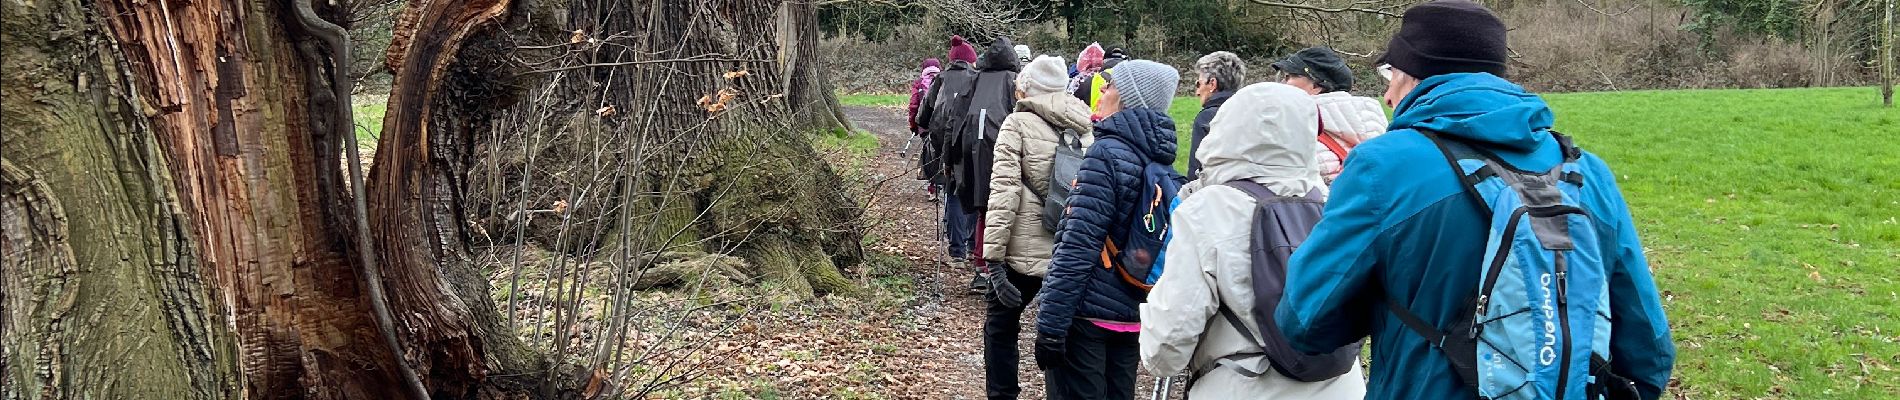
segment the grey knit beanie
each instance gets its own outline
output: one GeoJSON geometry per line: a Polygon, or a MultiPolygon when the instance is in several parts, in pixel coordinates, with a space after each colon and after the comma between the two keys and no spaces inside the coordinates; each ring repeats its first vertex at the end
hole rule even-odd
{"type": "Polygon", "coordinates": [[[1180,76],[1176,69],[1165,64],[1147,60],[1132,60],[1120,63],[1104,73],[1107,81],[1116,87],[1120,94],[1121,104],[1124,109],[1143,108],[1166,111],[1170,105],[1179,83],[1180,76]]]}

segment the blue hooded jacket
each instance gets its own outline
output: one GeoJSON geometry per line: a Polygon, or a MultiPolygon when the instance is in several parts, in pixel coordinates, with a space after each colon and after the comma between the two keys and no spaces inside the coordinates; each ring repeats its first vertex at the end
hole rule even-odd
{"type": "Polygon", "coordinates": [[[1144,159],[1171,165],[1176,157],[1177,142],[1173,120],[1163,112],[1142,108],[1120,110],[1094,126],[1095,143],[1087,150],[1069,201],[1069,210],[1063,218],[1050,267],[1041,290],[1042,301],[1037,317],[1037,331],[1044,338],[1065,339],[1076,318],[1085,318],[1124,322],[1139,322],[1139,304],[1145,300],[1146,293],[1122,281],[1117,273],[1100,265],[1105,238],[1123,228],[1123,222],[1141,206],[1140,196],[1143,186],[1144,159]]]}
{"type": "MultiPolygon", "coordinates": [[[[1442,330],[1458,316],[1472,312],[1467,305],[1476,294],[1489,220],[1473,204],[1441,153],[1418,129],[1424,129],[1486,147],[1516,169],[1546,171],[1562,161],[1560,146],[1548,132],[1555,118],[1542,99],[1499,77],[1481,72],[1428,77],[1398,105],[1388,133],[1355,148],[1334,187],[1321,222],[1291,259],[1284,300],[1275,317],[1290,344],[1303,352],[1331,350],[1371,335],[1372,349],[1368,399],[1452,399],[1477,397],[1459,379],[1446,357],[1399,321],[1381,302],[1390,299],[1442,330]]],[[[1610,169],[1595,155],[1585,152],[1578,161],[1585,177],[1581,204],[1600,227],[1609,284],[1613,326],[1610,350],[1614,373],[1634,380],[1644,399],[1659,398],[1674,365],[1674,349],[1660,300],[1629,213],[1610,169]]]]}

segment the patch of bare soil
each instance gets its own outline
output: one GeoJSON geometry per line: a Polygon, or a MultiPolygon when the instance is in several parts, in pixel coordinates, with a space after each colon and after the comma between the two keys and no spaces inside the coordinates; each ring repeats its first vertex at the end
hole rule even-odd
{"type": "MultiPolygon", "coordinates": [[[[856,129],[877,135],[878,148],[868,155],[843,149],[821,149],[846,178],[840,189],[852,191],[865,206],[867,263],[844,273],[866,290],[854,295],[798,299],[777,298],[748,279],[712,273],[691,274],[657,287],[633,292],[616,314],[615,260],[578,260],[532,248],[503,247],[478,251],[477,260],[490,265],[495,298],[519,336],[531,345],[568,362],[597,367],[595,395],[629,398],[814,399],[984,399],[982,336],[984,300],[966,293],[971,267],[946,265],[938,224],[938,203],[928,201],[923,185],[915,179],[917,143],[904,150],[909,135],[902,108],[847,108],[856,129]]],[[[1025,399],[1043,398],[1042,376],[1032,361],[1033,310],[1022,317],[1020,381],[1025,399]]],[[[1136,393],[1146,399],[1151,381],[1144,373],[1136,393]]]]}

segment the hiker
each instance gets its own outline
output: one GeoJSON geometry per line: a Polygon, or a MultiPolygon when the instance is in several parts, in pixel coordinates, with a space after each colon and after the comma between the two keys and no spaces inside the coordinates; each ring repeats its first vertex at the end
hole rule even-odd
{"type": "MultiPolygon", "coordinates": [[[[954,133],[952,149],[956,154],[948,158],[948,172],[953,175],[952,193],[964,213],[974,216],[968,229],[973,243],[983,242],[981,221],[988,199],[995,140],[1004,120],[1015,108],[1015,83],[1018,67],[1013,46],[1008,38],[998,38],[992,42],[976,64],[977,76],[969,94],[969,103],[961,118],[961,128],[954,133]]],[[[991,271],[983,260],[980,248],[976,248],[976,257],[970,259],[974,272],[970,288],[972,294],[985,295],[990,289],[989,275],[991,271]]]]}
{"type": "Polygon", "coordinates": [[[1060,226],[1051,264],[1045,280],[1037,320],[1036,363],[1044,372],[1050,399],[1130,399],[1133,395],[1138,357],[1138,304],[1144,301],[1153,270],[1162,259],[1160,245],[1165,238],[1168,216],[1165,208],[1184,179],[1171,166],[1176,156],[1175,123],[1166,113],[1180,78],[1175,68],[1148,60],[1133,60],[1102,73],[1106,83],[1096,114],[1102,118],[1094,126],[1095,143],[1088,149],[1060,226]]]}
{"type": "Polygon", "coordinates": [[[1020,44],[1018,44],[1013,47],[1014,53],[1017,59],[1017,72],[1021,73],[1021,68],[1025,68],[1032,60],[1035,56],[1029,46],[1020,44]]]}
{"type": "Polygon", "coordinates": [[[961,36],[952,36],[948,54],[949,64],[933,80],[912,122],[924,128],[928,157],[923,164],[924,171],[941,190],[942,202],[941,222],[944,239],[947,243],[946,252],[953,267],[965,265],[974,242],[974,228],[977,215],[967,212],[956,196],[949,195],[954,177],[948,167],[957,154],[951,148],[957,132],[961,130],[964,112],[969,108],[971,93],[976,83],[978,73],[973,64],[977,62],[977,53],[961,36]]]}
{"type": "Polygon", "coordinates": [[[1104,57],[1104,62],[1102,68],[1106,70],[1114,67],[1120,63],[1132,59],[1125,49],[1118,47],[1114,47],[1106,51],[1104,57]]]}
{"type": "Polygon", "coordinates": [[[1209,131],[1209,124],[1214,118],[1222,106],[1240,87],[1245,78],[1246,67],[1244,62],[1234,53],[1223,51],[1216,51],[1200,58],[1194,66],[1197,75],[1195,93],[1202,101],[1202,109],[1196,117],[1192,126],[1187,179],[1196,181],[1202,166],[1197,154],[1202,141],[1209,131]]]}
{"type": "Polygon", "coordinates": [[[1104,68],[1104,53],[1099,43],[1091,43],[1078,57],[1078,62],[1070,83],[1066,90],[1091,107],[1091,114],[1096,111],[1094,106],[1100,93],[1101,85],[1099,74],[1104,68]]]}
{"type": "Polygon", "coordinates": [[[1186,371],[1192,375],[1187,398],[1200,399],[1296,398],[1301,399],[1363,399],[1366,387],[1359,368],[1357,343],[1323,361],[1282,350],[1285,341],[1272,326],[1273,305],[1278,303],[1282,287],[1270,284],[1283,281],[1286,254],[1267,241],[1283,237],[1279,232],[1255,231],[1265,222],[1267,228],[1297,228],[1296,235],[1306,233],[1317,221],[1327,192],[1313,161],[1317,115],[1314,99],[1299,89],[1279,83],[1259,83],[1238,90],[1214,118],[1204,146],[1193,154],[1205,164],[1199,189],[1183,192],[1174,214],[1166,268],[1141,307],[1141,362],[1156,376],[1173,376],[1186,371]],[[1306,365],[1330,361],[1329,367],[1321,371],[1285,370],[1295,362],[1306,365]],[[1301,201],[1268,205],[1264,201],[1277,198],[1301,201]],[[1281,269],[1269,271],[1255,269],[1270,265],[1281,269]]]}
{"type": "MultiPolygon", "coordinates": [[[[1079,84],[1078,78],[1082,75],[1091,75],[1100,71],[1105,52],[1099,43],[1092,43],[1078,54],[1075,64],[1070,66],[1068,75],[1072,80],[1064,90],[1072,93],[1079,84]]],[[[1089,99],[1081,99],[1085,102],[1089,99]]]]}
{"type": "Polygon", "coordinates": [[[1601,158],[1573,147],[1569,139],[1550,130],[1555,116],[1541,98],[1506,80],[1506,27],[1494,14],[1475,2],[1443,0],[1417,5],[1405,12],[1400,30],[1390,41],[1379,70],[1391,83],[1384,99],[1396,110],[1389,133],[1360,145],[1333,187],[1323,221],[1305,241],[1292,257],[1285,287],[1304,290],[1287,291],[1275,318],[1292,348],[1314,354],[1372,336],[1369,399],[1538,398],[1583,399],[1587,391],[1613,398],[1658,399],[1667,383],[1675,360],[1668,325],[1633,222],[1614,175],[1601,158]]]}
{"type": "Polygon", "coordinates": [[[991,269],[991,287],[983,335],[986,390],[989,399],[1014,399],[1021,393],[1018,380],[1020,320],[1029,296],[1036,295],[1048,268],[1054,241],[1053,217],[1060,217],[1060,207],[1052,211],[1044,206],[1055,182],[1066,185],[1068,181],[1051,176],[1058,162],[1058,148],[1066,146],[1068,178],[1072,180],[1085,148],[1093,142],[1092,127],[1087,106],[1062,90],[1067,80],[1063,59],[1055,56],[1040,56],[1028,64],[1017,78],[1015,112],[1007,116],[997,136],[981,252],[991,269]]]}
{"type": "Polygon", "coordinates": [[[1312,95],[1320,110],[1321,132],[1317,135],[1321,146],[1316,149],[1322,177],[1330,185],[1343,169],[1344,161],[1352,148],[1385,132],[1387,121],[1385,111],[1378,100],[1351,95],[1354,79],[1352,71],[1334,50],[1324,47],[1314,47],[1301,50],[1271,65],[1281,77],[1276,80],[1301,89],[1312,95]]]}
{"type": "MultiPolygon", "coordinates": [[[[921,104],[936,77],[941,71],[940,61],[936,58],[930,58],[923,61],[919,77],[912,82],[909,104],[907,110],[907,120],[910,132],[917,137],[924,137],[923,125],[917,122],[916,115],[921,104]]],[[[935,157],[932,146],[924,145],[919,153],[919,170],[918,179],[926,181],[926,187],[929,201],[938,201],[937,195],[939,188],[935,172],[927,170],[924,166],[935,157]]]]}

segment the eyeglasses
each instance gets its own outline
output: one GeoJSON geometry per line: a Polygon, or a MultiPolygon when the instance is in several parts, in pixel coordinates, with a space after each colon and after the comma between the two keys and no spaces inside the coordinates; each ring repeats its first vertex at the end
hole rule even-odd
{"type": "Polygon", "coordinates": [[[1395,79],[1395,70],[1391,64],[1382,64],[1376,68],[1376,72],[1388,83],[1395,79]]]}

